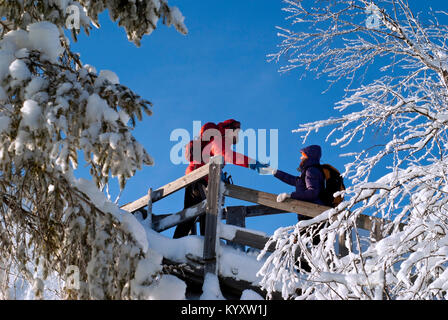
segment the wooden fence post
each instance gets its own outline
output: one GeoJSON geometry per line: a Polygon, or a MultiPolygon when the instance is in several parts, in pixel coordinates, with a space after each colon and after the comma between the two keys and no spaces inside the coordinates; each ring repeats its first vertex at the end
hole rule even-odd
{"type": "MultiPolygon", "coordinates": [[[[229,207],[226,213],[226,224],[228,225],[232,225],[244,228],[246,227],[245,223],[246,211],[246,207],[244,206],[239,206],[235,207],[229,207]]],[[[244,252],[245,250],[245,246],[232,241],[227,241],[227,244],[231,246],[244,252]]]]}
{"type": "Polygon", "coordinates": [[[217,274],[217,261],[216,250],[217,238],[217,225],[220,218],[222,193],[221,187],[221,176],[223,164],[223,158],[220,156],[211,158],[210,163],[210,167],[208,179],[207,196],[206,219],[204,242],[203,259],[205,263],[204,276],[209,273],[217,274]]]}
{"type": "Polygon", "coordinates": [[[152,188],[149,188],[148,191],[148,195],[147,212],[147,216],[148,222],[147,222],[150,227],[153,228],[152,224],[153,222],[152,205],[152,188]]]}
{"type": "Polygon", "coordinates": [[[382,235],[383,221],[379,220],[374,220],[373,223],[372,229],[370,234],[370,238],[376,242],[380,241],[383,237],[382,235]]]}
{"type": "MultiPolygon", "coordinates": [[[[338,245],[339,247],[339,256],[340,258],[348,255],[349,251],[349,250],[346,245],[347,234],[350,237],[351,237],[351,231],[347,230],[346,231],[339,233],[338,245]]],[[[350,243],[351,243],[351,239],[350,239],[350,243]]]]}

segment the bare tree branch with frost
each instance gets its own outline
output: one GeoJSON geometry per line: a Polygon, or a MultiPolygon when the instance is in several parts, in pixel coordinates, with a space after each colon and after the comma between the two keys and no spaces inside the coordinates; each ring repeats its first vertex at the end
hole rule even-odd
{"type": "Polygon", "coordinates": [[[129,39],[138,45],[144,34],[151,34],[160,18],[167,25],[173,25],[181,33],[187,33],[182,16],[177,8],[169,7],[165,0],[135,1],[118,1],[26,0],[22,1],[0,1],[1,26],[0,45],[0,298],[14,298],[17,279],[24,279],[34,290],[29,297],[46,298],[51,288],[44,287],[49,276],[56,276],[55,297],[78,299],[118,299],[147,297],[146,291],[162,268],[144,268],[140,266],[150,264],[146,251],[148,246],[138,229],[139,225],[131,214],[122,211],[100,191],[108,182],[109,176],[117,178],[122,190],[127,179],[144,165],[151,165],[154,161],[131,134],[137,119],[141,120],[144,113],[151,115],[150,103],[120,83],[115,73],[105,70],[97,73],[94,67],[81,63],[78,54],[71,51],[68,39],[64,33],[70,13],[78,10],[78,28],[70,29],[75,38],[82,28],[88,33],[92,23],[98,27],[98,15],[107,9],[112,19],[125,28],[129,39]],[[75,178],[73,173],[78,164],[78,154],[83,154],[94,182],[75,178]],[[79,273],[79,287],[74,289],[64,284],[68,266],[77,266],[79,273]]]}
{"type": "Polygon", "coordinates": [[[277,62],[284,62],[280,72],[286,72],[296,69],[330,79],[331,85],[339,81],[348,81],[345,95],[335,108],[342,115],[328,119],[300,125],[296,132],[304,132],[304,141],[312,133],[326,127],[333,128],[327,138],[335,145],[361,151],[347,153],[352,159],[346,166],[344,175],[352,184],[345,192],[345,202],[312,220],[299,223],[295,226],[277,230],[272,239],[277,242],[277,251],[269,257],[261,272],[264,287],[270,292],[282,287],[283,298],[315,299],[446,299],[448,284],[448,188],[447,183],[448,163],[447,159],[448,87],[448,38],[447,13],[431,11],[417,15],[406,0],[351,1],[310,1],[286,0],[286,9],[293,29],[279,28],[282,39],[279,52],[270,56],[277,62]],[[367,241],[357,232],[356,220],[361,213],[387,219],[381,231],[384,238],[379,241],[367,241]],[[347,236],[348,255],[340,258],[335,249],[335,241],[338,235],[351,230],[355,231],[352,249],[347,236]],[[384,135],[383,143],[368,146],[368,142],[374,133],[384,135]],[[321,241],[317,246],[312,246],[312,235],[322,224],[321,241]],[[305,271],[298,261],[306,261],[312,270],[305,271]],[[372,181],[371,177],[379,174],[381,178],[372,181]]]}

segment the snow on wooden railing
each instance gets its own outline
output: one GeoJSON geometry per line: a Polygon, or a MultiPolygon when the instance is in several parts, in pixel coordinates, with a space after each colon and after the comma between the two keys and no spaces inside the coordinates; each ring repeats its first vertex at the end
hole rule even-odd
{"type": "Polygon", "coordinates": [[[289,198],[282,202],[277,202],[277,195],[231,184],[226,184],[225,187],[224,195],[233,198],[250,202],[256,203],[276,209],[288,212],[296,213],[311,217],[315,217],[327,210],[332,208],[312,203],[289,198]]]}
{"type": "MultiPolygon", "coordinates": [[[[291,212],[311,217],[315,217],[327,210],[332,208],[294,199],[289,199],[280,203],[276,201],[278,195],[231,184],[225,184],[221,182],[221,176],[223,165],[223,158],[219,156],[211,159],[209,163],[178,179],[156,190],[149,189],[148,194],[130,203],[123,205],[121,209],[131,212],[135,212],[147,207],[149,222],[153,229],[159,233],[183,222],[197,217],[205,213],[206,219],[202,262],[204,266],[204,272],[217,273],[217,262],[216,247],[219,243],[219,238],[243,245],[259,249],[263,249],[270,237],[258,231],[245,229],[244,219],[248,217],[291,212]],[[205,177],[208,176],[207,199],[198,204],[173,214],[157,215],[152,214],[152,204],[166,197],[205,177]],[[259,204],[252,206],[239,206],[222,208],[222,200],[224,196],[259,204]],[[222,219],[231,220],[235,226],[225,226],[219,221],[222,219]]],[[[371,231],[371,239],[380,240],[382,236],[381,232],[384,219],[362,215],[357,220],[357,227],[371,231]]],[[[339,235],[339,253],[344,256],[349,251],[345,246],[345,235],[339,235]]],[[[269,251],[275,250],[275,244],[270,245],[269,251]]]]}
{"type": "MultiPolygon", "coordinates": [[[[330,207],[293,199],[287,199],[283,202],[276,202],[277,195],[236,185],[226,184],[224,194],[226,196],[263,205],[264,207],[259,208],[263,213],[257,215],[262,215],[286,212],[296,213],[313,218],[319,215],[325,211],[331,209],[330,207]],[[270,212],[265,209],[267,207],[274,209],[278,212],[270,212]]],[[[377,241],[382,238],[382,227],[384,220],[380,218],[364,215],[360,215],[357,220],[357,227],[371,232],[371,239],[377,241]]],[[[340,255],[345,255],[349,252],[345,245],[345,234],[340,234],[338,243],[340,255]]],[[[253,209],[251,211],[251,216],[256,216],[258,211],[253,209]]]]}
{"type": "Polygon", "coordinates": [[[210,163],[195,170],[189,174],[182,177],[164,186],[159,188],[151,193],[151,199],[146,195],[134,201],[124,205],[120,208],[132,213],[141,209],[147,206],[149,199],[153,203],[162,199],[182,189],[209,174],[210,163]]]}

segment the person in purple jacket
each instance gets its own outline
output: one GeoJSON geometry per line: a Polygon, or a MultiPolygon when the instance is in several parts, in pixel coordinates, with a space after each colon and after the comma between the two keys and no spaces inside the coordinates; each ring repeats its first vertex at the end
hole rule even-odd
{"type": "MultiPolygon", "coordinates": [[[[294,176],[280,170],[274,171],[274,176],[280,180],[292,186],[295,186],[295,191],[291,193],[282,193],[278,195],[277,202],[282,202],[289,198],[310,202],[322,205],[324,204],[319,195],[324,188],[325,178],[321,169],[320,170],[321,147],[317,145],[310,145],[299,151],[302,153],[300,165],[298,169],[302,174],[299,176],[294,176]]],[[[298,215],[298,220],[305,220],[310,218],[302,215],[298,215]]]]}

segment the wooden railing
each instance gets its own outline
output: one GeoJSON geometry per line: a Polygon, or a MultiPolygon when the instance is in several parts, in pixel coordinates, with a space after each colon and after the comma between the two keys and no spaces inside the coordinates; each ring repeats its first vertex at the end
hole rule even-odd
{"type": "MultiPolygon", "coordinates": [[[[204,265],[204,272],[217,273],[217,263],[216,246],[219,242],[218,237],[240,245],[263,249],[270,237],[259,232],[243,228],[245,218],[250,217],[286,213],[295,213],[310,217],[314,217],[331,208],[328,207],[298,200],[290,199],[280,203],[276,201],[277,195],[231,184],[225,184],[221,182],[223,163],[222,157],[213,157],[209,163],[186,175],[156,190],[149,189],[148,194],[130,203],[124,205],[120,208],[133,213],[146,207],[149,222],[155,231],[161,232],[190,219],[194,219],[202,214],[206,215],[204,242],[202,261],[204,265]],[[155,215],[151,212],[154,203],[182,189],[208,175],[208,183],[206,199],[199,204],[172,214],[155,215]],[[222,201],[223,197],[228,197],[251,202],[258,205],[246,206],[236,206],[222,208],[222,201]],[[217,233],[217,227],[219,219],[226,219],[228,223],[239,226],[235,232],[225,232],[217,233]]],[[[371,231],[371,239],[378,240],[382,237],[381,233],[383,220],[378,218],[365,215],[361,215],[357,221],[357,228],[371,231]]],[[[345,245],[345,234],[340,234],[338,243],[340,255],[345,255],[349,252],[345,245]]],[[[275,249],[274,244],[269,248],[270,252],[275,249]]]]}

